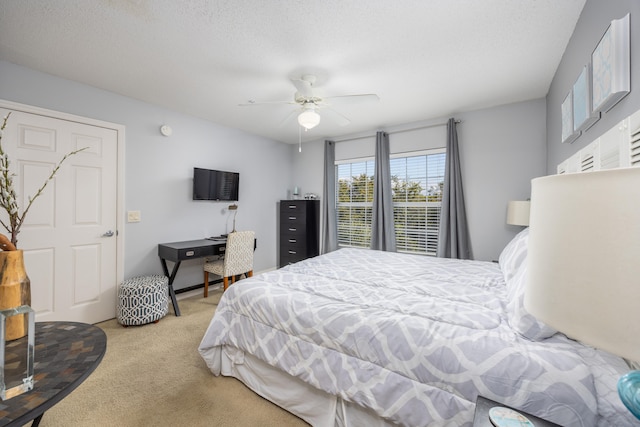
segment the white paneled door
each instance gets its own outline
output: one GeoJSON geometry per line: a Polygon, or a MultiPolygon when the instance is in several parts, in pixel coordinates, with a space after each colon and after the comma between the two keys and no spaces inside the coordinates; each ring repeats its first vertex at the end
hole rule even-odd
{"type": "MultiPolygon", "coordinates": [[[[18,236],[17,247],[25,251],[25,264],[31,283],[32,306],[36,312],[36,321],[64,320],[94,323],[115,317],[117,278],[117,191],[118,131],[110,128],[20,111],[12,111],[2,138],[2,144],[9,157],[19,204],[23,209],[50,175],[63,156],[71,151],[87,147],[84,151],[68,158],[31,207],[18,236]]],[[[10,110],[0,108],[1,118],[5,117],[10,110]]],[[[4,220],[8,215],[3,210],[0,214],[4,220]]]]}

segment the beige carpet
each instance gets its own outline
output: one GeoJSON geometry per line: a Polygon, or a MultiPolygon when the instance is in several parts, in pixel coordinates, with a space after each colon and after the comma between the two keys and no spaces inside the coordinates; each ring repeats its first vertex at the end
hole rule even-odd
{"type": "Polygon", "coordinates": [[[213,376],[196,350],[215,310],[221,293],[213,290],[208,298],[190,297],[179,301],[181,316],[175,317],[171,308],[169,315],[156,324],[124,328],[114,320],[98,324],[107,334],[107,350],[102,362],[89,378],[67,397],[44,414],[40,427],[107,426],[111,427],[149,426],[308,426],[303,421],[255,394],[236,379],[213,376]]]}

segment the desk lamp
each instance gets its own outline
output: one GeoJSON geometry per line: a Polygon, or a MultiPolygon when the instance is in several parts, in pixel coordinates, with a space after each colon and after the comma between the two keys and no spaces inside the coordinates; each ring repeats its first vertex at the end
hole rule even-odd
{"type": "Polygon", "coordinates": [[[228,208],[230,211],[234,211],[233,224],[233,228],[231,233],[236,232],[235,223],[236,225],[236,218],[238,206],[237,204],[231,204],[233,205],[229,205],[228,208]]]}
{"type": "MultiPolygon", "coordinates": [[[[640,362],[640,219],[640,167],[550,176],[534,179],[532,185],[528,258],[528,273],[524,304],[528,312],[571,338],[602,349],[631,361],[640,362]]],[[[640,420],[640,371],[630,371],[618,381],[619,396],[627,408],[640,420]]]]}

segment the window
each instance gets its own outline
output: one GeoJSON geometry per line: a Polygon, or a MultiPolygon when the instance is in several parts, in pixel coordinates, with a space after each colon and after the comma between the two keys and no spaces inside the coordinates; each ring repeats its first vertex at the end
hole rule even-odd
{"type": "MultiPolygon", "coordinates": [[[[436,256],[446,155],[444,149],[393,156],[390,162],[397,247],[399,252],[417,253],[436,256]]],[[[371,239],[371,218],[372,214],[374,159],[361,159],[354,162],[336,164],[336,205],[339,247],[369,247],[371,239]]]]}
{"type": "Polygon", "coordinates": [[[369,247],[371,240],[371,228],[372,212],[374,160],[364,160],[353,163],[336,164],[336,204],[338,242],[339,246],[364,247],[369,247]]]}
{"type": "Polygon", "coordinates": [[[394,219],[397,249],[400,252],[420,253],[435,256],[437,251],[438,237],[444,180],[444,172],[446,155],[443,150],[436,153],[394,158],[390,162],[394,208],[394,219]]]}

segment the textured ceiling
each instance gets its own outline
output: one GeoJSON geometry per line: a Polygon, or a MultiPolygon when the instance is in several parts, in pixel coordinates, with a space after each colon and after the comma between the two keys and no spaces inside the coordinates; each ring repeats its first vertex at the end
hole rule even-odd
{"type": "Polygon", "coordinates": [[[292,101],[295,90],[289,78],[311,73],[319,76],[315,86],[325,96],[376,92],[379,102],[331,106],[352,121],[347,127],[332,122],[329,110],[320,110],[321,124],[303,135],[303,140],[341,136],[410,122],[447,117],[456,113],[545,96],[586,0],[186,0],[0,0],[0,59],[22,65],[277,140],[298,143],[298,127],[293,113],[297,105],[237,106],[248,101],[292,101]]]}

